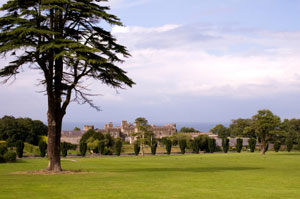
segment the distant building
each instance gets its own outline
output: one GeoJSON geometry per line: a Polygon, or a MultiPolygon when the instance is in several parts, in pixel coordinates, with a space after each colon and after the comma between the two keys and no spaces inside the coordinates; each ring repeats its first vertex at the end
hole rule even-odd
{"type": "MultiPolygon", "coordinates": [[[[116,138],[120,137],[121,138],[125,141],[131,142],[132,144],[135,139],[136,138],[131,135],[133,133],[137,133],[138,131],[137,126],[134,124],[127,123],[127,121],[122,121],[120,126],[116,126],[115,128],[112,122],[104,125],[104,129],[94,129],[94,125],[85,125],[83,131],[62,131],[61,137],[61,141],[64,142],[69,142],[75,144],[79,144],[79,142],[81,138],[84,133],[91,129],[95,130],[97,132],[105,133],[109,133],[112,137],[116,138]]],[[[176,124],[167,124],[164,126],[159,126],[151,125],[149,126],[149,130],[153,132],[156,138],[160,138],[164,137],[171,136],[175,133],[176,133],[176,124]]]]}

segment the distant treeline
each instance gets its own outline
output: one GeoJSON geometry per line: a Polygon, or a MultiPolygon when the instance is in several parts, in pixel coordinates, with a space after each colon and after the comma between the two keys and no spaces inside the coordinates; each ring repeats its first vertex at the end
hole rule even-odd
{"type": "Polygon", "coordinates": [[[12,116],[4,116],[4,117],[0,119],[0,140],[4,140],[7,142],[8,146],[15,146],[16,141],[21,140],[25,142],[27,142],[34,145],[38,145],[40,137],[41,136],[47,136],[48,127],[39,120],[33,120],[29,118],[16,118],[12,116]]]}

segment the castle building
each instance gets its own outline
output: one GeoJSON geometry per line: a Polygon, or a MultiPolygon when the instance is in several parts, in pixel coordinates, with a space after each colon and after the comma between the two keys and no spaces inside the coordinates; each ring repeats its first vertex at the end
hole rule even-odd
{"type": "MultiPolygon", "coordinates": [[[[138,131],[136,124],[131,124],[126,121],[122,121],[120,126],[114,126],[112,122],[109,123],[104,125],[104,129],[94,129],[94,125],[85,125],[83,131],[62,131],[61,137],[61,141],[64,142],[69,142],[75,144],[79,144],[80,139],[84,133],[91,129],[96,131],[97,132],[105,133],[109,133],[112,137],[117,138],[119,137],[128,142],[133,143],[136,138],[131,134],[133,133],[137,133],[138,131]]],[[[164,137],[171,136],[175,133],[176,133],[176,124],[167,124],[164,126],[160,126],[150,125],[149,127],[149,131],[152,131],[154,135],[156,138],[160,138],[164,137]]]]}

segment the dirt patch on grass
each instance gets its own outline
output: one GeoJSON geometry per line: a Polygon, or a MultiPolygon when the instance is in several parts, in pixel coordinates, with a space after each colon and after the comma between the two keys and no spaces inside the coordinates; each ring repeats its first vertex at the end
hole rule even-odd
{"type": "Polygon", "coordinates": [[[37,170],[33,171],[26,171],[12,172],[11,174],[29,175],[55,175],[72,174],[90,174],[95,172],[89,172],[78,170],[64,170],[60,172],[57,172],[45,170],[37,170]]]}

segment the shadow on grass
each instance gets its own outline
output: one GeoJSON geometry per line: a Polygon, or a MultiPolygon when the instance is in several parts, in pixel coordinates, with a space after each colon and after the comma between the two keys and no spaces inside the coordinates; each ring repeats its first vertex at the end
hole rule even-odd
{"type": "Polygon", "coordinates": [[[206,168],[208,167],[204,167],[200,168],[137,168],[119,169],[114,171],[119,172],[192,172],[196,173],[203,172],[216,172],[235,171],[239,171],[258,170],[263,169],[265,168],[253,167],[212,167],[206,168]]]}
{"type": "Polygon", "coordinates": [[[298,152],[293,152],[287,153],[289,152],[286,152],[282,153],[274,153],[275,155],[286,156],[300,156],[300,153],[298,152]]]}

